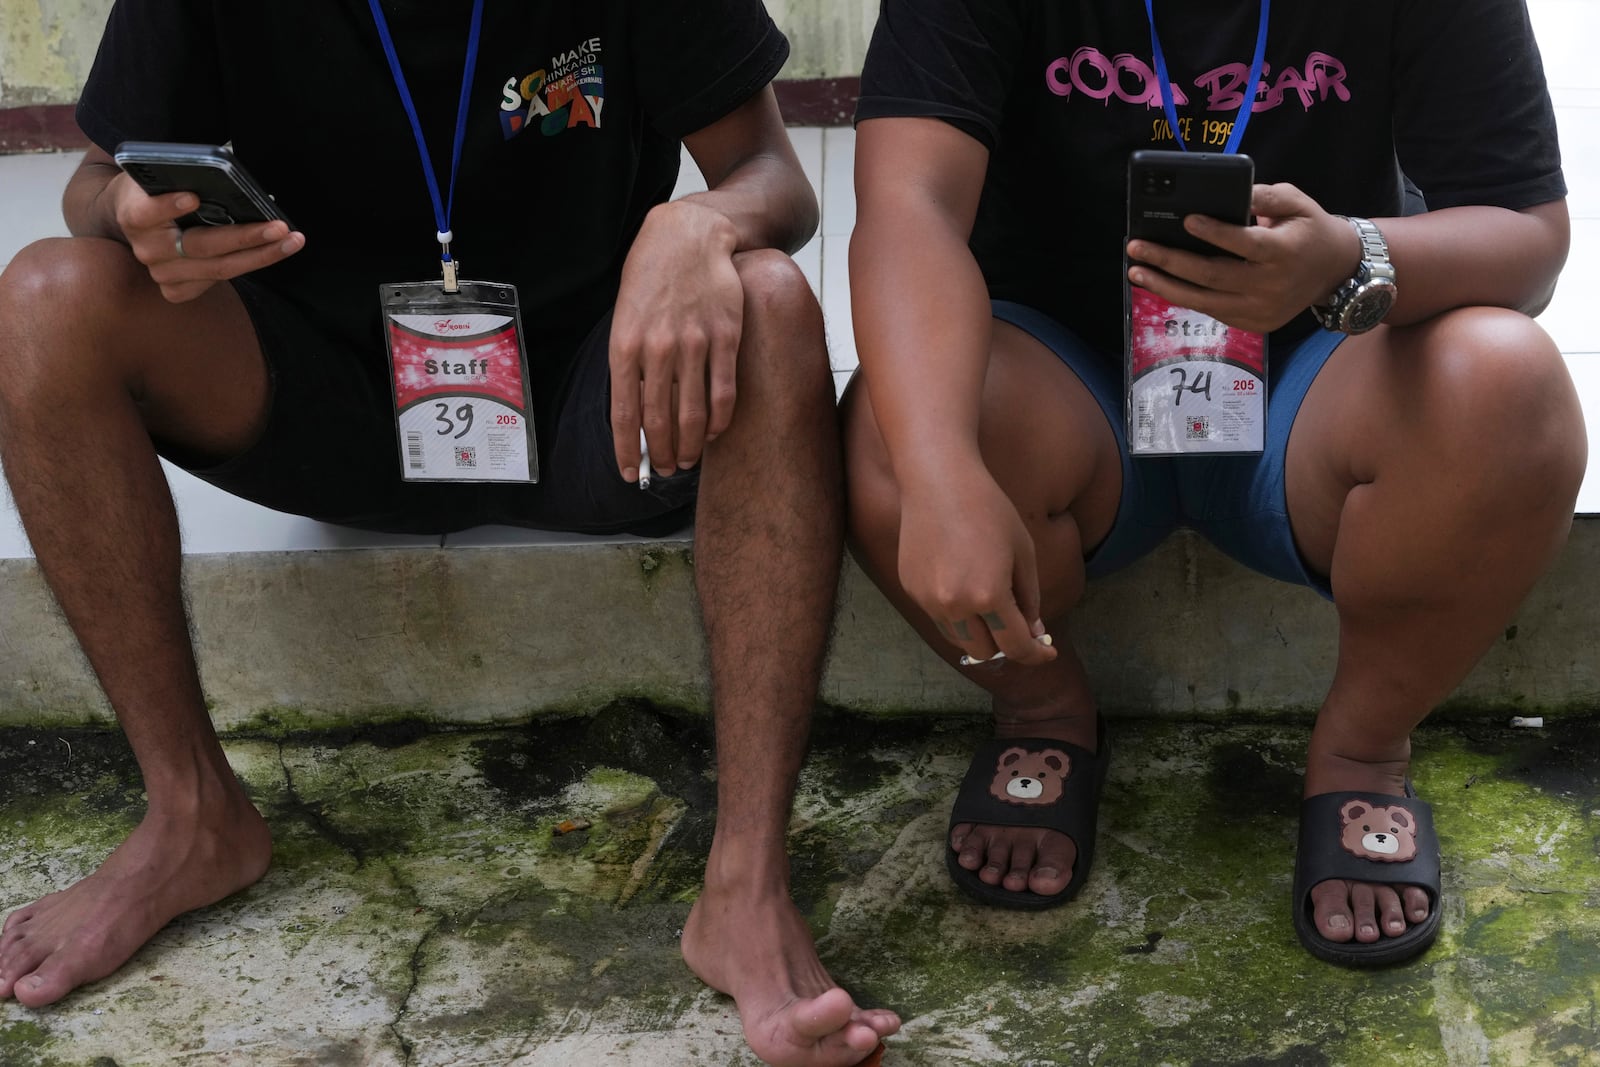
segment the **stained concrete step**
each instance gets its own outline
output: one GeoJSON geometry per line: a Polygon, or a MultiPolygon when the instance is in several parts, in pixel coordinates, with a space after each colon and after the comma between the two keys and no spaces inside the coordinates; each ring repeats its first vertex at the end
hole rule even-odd
{"type": "MultiPolygon", "coordinates": [[[[627,695],[701,712],[707,705],[705,656],[694,607],[691,542],[381,548],[199,556],[186,560],[198,656],[216,722],[229,730],[267,724],[321,727],[412,717],[443,724],[493,724],[546,713],[587,711],[627,695]]],[[[1108,714],[1176,718],[1299,715],[1317,708],[1331,674],[1338,639],[1334,611],[1315,594],[1250,574],[1186,532],[1134,567],[1092,585],[1075,621],[1074,638],[1108,714]]],[[[1600,518],[1579,516],[1567,548],[1495,646],[1449,701],[1444,713],[1559,713],[1600,708],[1595,642],[1600,638],[1600,518]]],[[[850,565],[841,584],[836,636],[821,696],[828,706],[873,713],[973,711],[983,706],[980,692],[927,651],[860,572],[850,565]]],[[[108,710],[30,558],[0,562],[0,725],[60,725],[110,721],[108,710]]]]}

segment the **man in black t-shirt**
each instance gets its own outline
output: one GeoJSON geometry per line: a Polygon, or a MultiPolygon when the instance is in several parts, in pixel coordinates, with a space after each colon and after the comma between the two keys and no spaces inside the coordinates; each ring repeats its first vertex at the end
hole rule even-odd
{"type": "Polygon", "coordinates": [[[703,892],[685,924],[683,954],[698,976],[736,999],[753,1049],[772,1063],[854,1064],[899,1024],[890,1012],[860,1010],[826,975],[789,893],[783,836],[820,674],[842,547],[838,422],[819,306],[790,257],[816,228],[817,205],[784,131],[769,84],[789,51],[758,0],[558,5],[425,2],[118,0],[77,111],[93,145],[64,195],[71,236],[26,247],[0,278],[0,454],[37,559],[123,726],[145,776],[149,814],[92,877],[10,915],[0,936],[0,995],[37,1008],[114,971],[174,916],[218,900],[260,879],[270,861],[270,831],[232,775],[206,714],[181,595],[179,529],[158,454],[231,492],[280,510],[377,530],[446,532],[488,522],[587,532],[669,533],[695,521],[697,584],[709,643],[719,759],[719,819],[703,892]],[[440,282],[445,231],[469,278],[516,285],[521,301],[540,482],[520,485],[405,480],[378,291],[386,283],[440,282]],[[148,196],[111,156],[123,140],[228,144],[298,228],[282,222],[179,228],[197,201],[188,191],[148,196]],[[699,164],[710,190],[670,202],[682,144],[699,164]],[[642,430],[656,478],[641,492],[642,430]]]}
{"type": "MultiPolygon", "coordinates": [[[[1088,872],[1108,751],[1086,673],[1067,640],[1066,618],[1088,579],[1134,560],[1183,523],[1257,571],[1314,588],[1334,600],[1341,628],[1337,668],[1310,736],[1293,919],[1303,944],[1320,957],[1352,966],[1396,962],[1425,950],[1439,927],[1437,843],[1409,780],[1409,733],[1482,656],[1565,540],[1586,458],[1582,414],[1558,349],[1530,318],[1547,304],[1567,250],[1568,224],[1552,111],[1525,10],[1519,0],[1398,0],[1393,4],[1331,5],[1310,0],[1146,5],[1125,0],[885,0],[864,71],[857,140],[858,221],[850,258],[861,375],[846,396],[847,505],[856,556],[929,644],[992,694],[998,739],[980,753],[959,794],[945,855],[953,879],[986,903],[1037,909],[1069,900],[1088,872]],[[1268,334],[1266,444],[1260,455],[1130,458],[1125,421],[1123,286],[1127,282],[1234,329],[1268,334]],[[1250,228],[1190,215],[1187,233],[1222,251],[1199,255],[1125,237],[1128,155],[1139,148],[1222,152],[1239,128],[1256,172],[1250,228]],[[1430,211],[1402,218],[1402,172],[1418,184],[1430,211]]],[[[1186,637],[1152,618],[1168,642],[1186,637]]]]}

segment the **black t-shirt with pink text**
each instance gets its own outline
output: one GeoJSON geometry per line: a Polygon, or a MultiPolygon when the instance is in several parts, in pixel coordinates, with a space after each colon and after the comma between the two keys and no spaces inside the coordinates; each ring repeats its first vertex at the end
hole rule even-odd
{"type": "MultiPolygon", "coordinates": [[[[1177,148],[1160,96],[1146,7],[1138,0],[1045,3],[1038,0],[884,0],[863,75],[857,120],[899,116],[934,117],[951,123],[984,143],[992,153],[972,245],[993,295],[1044,310],[1107,352],[1121,347],[1121,272],[1127,156],[1136,148],[1177,148]]],[[[1565,196],[1551,102],[1522,0],[1389,0],[1357,4],[1306,0],[1272,0],[1263,72],[1240,150],[1255,158],[1257,182],[1293,182],[1333,213],[1373,217],[1401,214],[1403,173],[1419,186],[1430,209],[1481,203],[1518,210],[1565,196]]],[[[1242,103],[1259,24],[1260,5],[1250,0],[1169,0],[1154,6],[1182,135],[1192,150],[1221,151],[1242,103]]],[[[1312,324],[1307,314],[1284,330],[1285,337],[1304,333],[1312,324]]]]}

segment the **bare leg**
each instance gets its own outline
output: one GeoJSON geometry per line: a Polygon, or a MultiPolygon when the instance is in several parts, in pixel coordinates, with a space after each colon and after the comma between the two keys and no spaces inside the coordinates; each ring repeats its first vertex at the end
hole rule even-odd
{"type": "MultiPolygon", "coordinates": [[[[1065,617],[1085,589],[1083,555],[1109,533],[1121,495],[1121,468],[1114,438],[1095,399],[1057,357],[1020,329],[996,322],[980,423],[980,446],[987,466],[1019,511],[1033,538],[1039,569],[1042,610],[1060,654],[1044,666],[1021,667],[1004,661],[963,672],[992,695],[997,737],[1056,737],[1092,751],[1097,747],[1095,705],[1081,662],[1067,640],[1065,617]]],[[[960,655],[902,589],[898,580],[899,494],[863,380],[858,378],[845,402],[851,548],[864,569],[931,647],[953,665],[960,655]]],[[[950,845],[960,853],[959,862],[989,884],[1051,896],[1060,892],[1070,880],[1077,850],[1070,838],[1051,830],[961,824],[953,828],[950,845]]]]}
{"type": "Polygon", "coordinates": [[[842,546],[838,425],[820,312],[803,276],[787,257],[769,252],[744,254],[735,260],[746,295],[734,423],[707,448],[697,512],[696,572],[711,660],[718,758],[718,822],[702,892],[686,924],[681,947],[690,968],[710,986],[735,997],[750,1047],[767,1062],[782,1065],[854,1065],[900,1025],[892,1012],[860,1010],[822,967],[804,919],[791,901],[785,836],[832,618],[842,546]]]}
{"type": "Polygon", "coordinates": [[[151,441],[152,431],[222,457],[243,448],[258,431],[268,394],[264,366],[248,318],[230,286],[217,286],[191,305],[168,305],[125,247],[107,240],[75,239],[42,242],[22,251],[0,279],[0,449],[15,501],[42,571],[85,652],[137,756],[149,797],[146,818],[93,876],[11,914],[0,937],[0,995],[34,1008],[54,1002],[78,986],[112,973],[173,917],[231,894],[263,876],[270,858],[270,835],[227,765],[204,707],[181,595],[179,539],[173,505],[151,441]],[[62,427],[93,427],[92,432],[65,434],[62,427]]]}
{"type": "MultiPolygon", "coordinates": [[[[1344,342],[1314,384],[1293,430],[1288,453],[1288,504],[1296,539],[1311,565],[1330,576],[1341,625],[1336,675],[1315,724],[1307,759],[1306,796],[1351,789],[1401,796],[1409,764],[1411,731],[1462,679],[1494,641],[1567,538],[1586,455],[1582,412],[1558,350],[1531,320],[1511,312],[1471,308],[1413,327],[1380,331],[1344,342]]],[[[1429,901],[1423,891],[1330,881],[1313,890],[1315,924],[1328,940],[1375,942],[1427,917],[1429,901]]]]}

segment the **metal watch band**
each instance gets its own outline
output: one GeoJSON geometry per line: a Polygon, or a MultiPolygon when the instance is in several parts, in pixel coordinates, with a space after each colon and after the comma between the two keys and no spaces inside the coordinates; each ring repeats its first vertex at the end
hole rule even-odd
{"type": "Polygon", "coordinates": [[[1326,306],[1313,306],[1311,310],[1323,328],[1348,333],[1360,333],[1370,329],[1380,321],[1392,303],[1395,289],[1395,272],[1389,259],[1387,242],[1380,230],[1372,221],[1364,218],[1341,216],[1353,227],[1362,245],[1362,257],[1355,274],[1340,285],[1331,296],[1326,306]]]}

